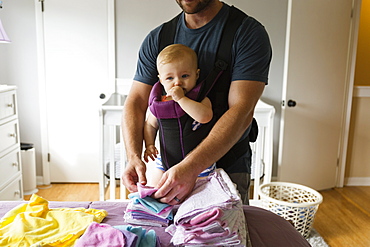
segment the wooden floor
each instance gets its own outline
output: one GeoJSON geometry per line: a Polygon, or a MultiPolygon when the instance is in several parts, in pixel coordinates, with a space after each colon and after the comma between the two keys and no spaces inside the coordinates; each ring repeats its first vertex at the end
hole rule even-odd
{"type": "MultiPolygon", "coordinates": [[[[324,199],[322,204],[320,205],[314,221],[314,227],[331,247],[370,247],[370,186],[363,187],[359,186],[337,188],[320,192],[324,199]]],[[[53,184],[50,186],[39,187],[38,195],[50,201],[99,201],[99,189],[98,184],[53,184]]],[[[25,200],[29,200],[30,196],[25,196],[25,200]]]]}
{"type": "Polygon", "coordinates": [[[323,202],[319,207],[314,223],[314,227],[323,237],[330,247],[370,247],[370,186],[350,186],[352,187],[337,188],[325,191],[320,191],[324,198],[323,202]]]}

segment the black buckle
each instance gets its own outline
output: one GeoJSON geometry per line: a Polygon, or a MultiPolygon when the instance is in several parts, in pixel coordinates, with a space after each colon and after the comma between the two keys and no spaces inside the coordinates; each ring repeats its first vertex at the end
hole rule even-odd
{"type": "Polygon", "coordinates": [[[217,59],[216,64],[215,62],[215,67],[216,67],[222,70],[226,70],[228,66],[228,64],[224,61],[220,59],[217,59]]]}

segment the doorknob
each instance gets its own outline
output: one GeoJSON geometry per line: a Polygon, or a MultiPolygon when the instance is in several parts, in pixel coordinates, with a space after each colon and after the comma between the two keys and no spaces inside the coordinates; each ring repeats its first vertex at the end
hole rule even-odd
{"type": "Polygon", "coordinates": [[[289,99],[287,103],[288,107],[295,107],[297,103],[296,102],[296,101],[290,99],[290,101],[289,99]]]}

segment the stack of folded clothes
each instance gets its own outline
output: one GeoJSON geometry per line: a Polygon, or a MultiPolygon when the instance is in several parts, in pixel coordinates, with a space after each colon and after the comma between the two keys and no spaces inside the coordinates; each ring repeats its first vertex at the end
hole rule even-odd
{"type": "Polygon", "coordinates": [[[174,219],[174,223],[166,228],[166,231],[173,236],[171,241],[174,245],[185,246],[250,246],[249,235],[247,231],[243,209],[239,194],[234,185],[224,170],[218,169],[207,178],[198,180],[193,191],[190,195],[179,207],[174,219]]]}
{"type": "Polygon", "coordinates": [[[173,214],[172,212],[173,206],[160,202],[155,199],[149,196],[157,190],[153,187],[145,186],[138,183],[138,192],[129,194],[128,196],[131,200],[126,209],[125,213],[124,218],[127,223],[133,224],[155,226],[168,226],[173,219],[173,214]]]}

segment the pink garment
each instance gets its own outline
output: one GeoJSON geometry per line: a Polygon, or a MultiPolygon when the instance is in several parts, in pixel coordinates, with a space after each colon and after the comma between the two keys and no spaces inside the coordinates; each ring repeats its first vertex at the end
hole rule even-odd
{"type": "Polygon", "coordinates": [[[204,180],[198,180],[192,192],[182,204],[180,205],[174,218],[174,225],[166,228],[166,232],[172,235],[171,242],[176,246],[189,246],[193,245],[198,246],[247,246],[248,242],[248,234],[245,223],[245,218],[239,194],[226,172],[221,169],[217,169],[214,173],[204,180]]]}
{"type": "Polygon", "coordinates": [[[228,229],[227,230],[226,228],[224,232],[216,233],[212,233],[202,232],[186,234],[184,240],[185,243],[187,243],[193,240],[194,241],[195,240],[199,242],[200,243],[207,243],[217,242],[221,240],[223,240],[224,237],[230,237],[230,233],[228,229]]]}
{"type": "Polygon", "coordinates": [[[182,226],[186,228],[189,227],[200,227],[205,226],[209,224],[215,220],[220,218],[223,214],[222,210],[219,208],[214,208],[209,211],[207,211],[203,213],[201,213],[193,218],[187,223],[183,223],[182,226]]]}
{"type": "Polygon", "coordinates": [[[141,183],[137,183],[137,186],[140,198],[145,198],[146,196],[150,196],[158,190],[159,189],[150,186],[142,185],[141,183]]]}
{"type": "Polygon", "coordinates": [[[186,232],[189,233],[204,232],[213,233],[217,233],[224,232],[226,227],[227,227],[227,223],[226,222],[222,222],[218,220],[216,220],[203,227],[189,227],[187,228],[183,227],[186,232]]]}
{"type": "Polygon", "coordinates": [[[97,246],[123,247],[127,246],[126,245],[126,241],[125,237],[122,232],[118,230],[107,224],[101,224],[94,222],[89,225],[84,234],[77,240],[74,246],[76,247],[97,246]]]}

